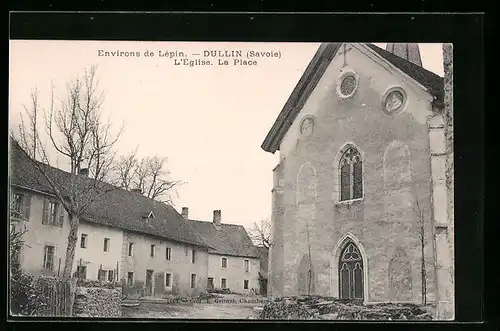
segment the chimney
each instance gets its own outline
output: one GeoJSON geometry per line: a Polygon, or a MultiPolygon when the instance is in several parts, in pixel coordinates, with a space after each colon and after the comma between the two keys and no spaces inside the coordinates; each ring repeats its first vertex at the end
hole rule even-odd
{"type": "Polygon", "coordinates": [[[141,194],[142,194],[142,190],[139,188],[136,188],[129,190],[134,193],[141,194]]]}
{"type": "Polygon", "coordinates": [[[218,226],[219,225],[221,224],[221,210],[214,210],[213,213],[213,223],[218,226]]]}
{"type": "Polygon", "coordinates": [[[182,207],[182,211],[181,215],[187,220],[188,220],[188,207],[182,207]]]}
{"type": "Polygon", "coordinates": [[[78,173],[83,176],[88,177],[89,173],[89,169],[87,168],[81,168],[78,173]]]}

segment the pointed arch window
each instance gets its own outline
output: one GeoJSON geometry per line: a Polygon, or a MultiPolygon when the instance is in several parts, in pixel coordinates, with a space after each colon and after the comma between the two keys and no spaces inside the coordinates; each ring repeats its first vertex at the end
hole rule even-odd
{"type": "Polygon", "coordinates": [[[343,299],[363,299],[364,295],[363,290],[364,287],[363,264],[361,253],[354,243],[349,242],[341,252],[339,264],[339,297],[343,299]]]}
{"type": "Polygon", "coordinates": [[[349,147],[342,156],[340,160],[340,201],[344,201],[363,198],[363,171],[361,155],[355,147],[349,147]]]}

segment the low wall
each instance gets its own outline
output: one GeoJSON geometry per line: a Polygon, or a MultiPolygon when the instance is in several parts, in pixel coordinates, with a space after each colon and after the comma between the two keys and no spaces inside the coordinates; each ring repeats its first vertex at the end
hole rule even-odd
{"type": "Polygon", "coordinates": [[[280,298],[267,302],[260,314],[260,319],[281,320],[309,319],[316,320],[432,320],[431,308],[409,303],[383,303],[367,305],[333,298],[311,297],[287,297],[285,298],[280,298]]]}
{"type": "Polygon", "coordinates": [[[122,292],[121,287],[113,283],[87,282],[85,283],[78,283],[76,288],[73,309],[73,316],[78,317],[121,317],[122,315],[121,305],[122,299],[122,292]]]}

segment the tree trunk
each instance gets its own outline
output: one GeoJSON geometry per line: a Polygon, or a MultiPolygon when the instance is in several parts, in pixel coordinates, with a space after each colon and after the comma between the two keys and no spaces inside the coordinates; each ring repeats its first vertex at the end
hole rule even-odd
{"type": "Polygon", "coordinates": [[[424,229],[423,222],[422,220],[421,231],[421,264],[422,292],[422,304],[425,305],[427,304],[426,297],[427,294],[426,277],[425,254],[425,244],[424,229]]]}
{"type": "Polygon", "coordinates": [[[78,229],[79,223],[79,217],[68,212],[69,224],[70,222],[70,228],[68,236],[67,251],[66,249],[65,263],[62,278],[71,278],[74,259],[77,240],[78,229]]]}

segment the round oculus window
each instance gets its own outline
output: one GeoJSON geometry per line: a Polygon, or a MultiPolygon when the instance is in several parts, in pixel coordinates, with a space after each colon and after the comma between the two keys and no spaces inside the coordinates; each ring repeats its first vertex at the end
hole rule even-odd
{"type": "Polygon", "coordinates": [[[337,93],[339,97],[345,99],[349,98],[354,95],[358,87],[359,79],[355,72],[351,69],[345,69],[339,78],[337,85],[337,93]]]}
{"type": "Polygon", "coordinates": [[[390,114],[395,113],[399,111],[403,108],[405,100],[405,96],[403,92],[399,90],[394,90],[387,94],[387,95],[384,101],[383,106],[385,111],[390,114]]]}
{"type": "Polygon", "coordinates": [[[342,79],[340,86],[340,93],[344,96],[349,96],[353,94],[355,92],[357,83],[356,78],[354,75],[348,75],[342,79]]]}
{"type": "Polygon", "coordinates": [[[314,122],[313,118],[309,117],[307,117],[301,122],[300,129],[300,134],[304,136],[308,136],[312,134],[314,127],[314,122]]]}

